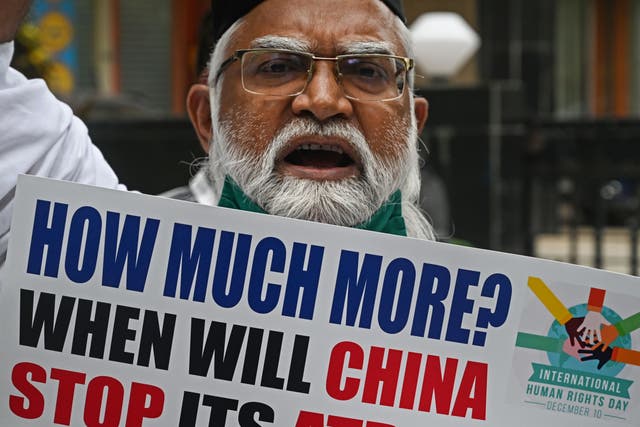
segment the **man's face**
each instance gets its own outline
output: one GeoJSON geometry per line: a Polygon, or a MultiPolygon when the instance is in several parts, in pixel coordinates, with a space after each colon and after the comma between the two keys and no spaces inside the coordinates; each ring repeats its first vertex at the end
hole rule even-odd
{"type": "MultiPolygon", "coordinates": [[[[330,61],[316,61],[313,76],[302,94],[291,97],[277,97],[252,94],[242,88],[240,63],[237,61],[225,70],[217,93],[213,93],[213,142],[212,157],[220,161],[212,163],[212,168],[222,168],[238,183],[245,193],[269,213],[343,225],[353,225],[367,220],[404,181],[415,150],[416,133],[410,93],[406,88],[403,96],[393,101],[358,101],[346,98],[335,73],[335,63],[330,61]]],[[[235,50],[260,47],[289,47],[294,50],[305,50],[323,58],[348,53],[366,53],[372,50],[403,56],[407,54],[401,43],[395,16],[380,0],[327,0],[312,2],[305,0],[267,0],[246,15],[244,23],[224,52],[225,57],[232,55],[235,50]]]]}

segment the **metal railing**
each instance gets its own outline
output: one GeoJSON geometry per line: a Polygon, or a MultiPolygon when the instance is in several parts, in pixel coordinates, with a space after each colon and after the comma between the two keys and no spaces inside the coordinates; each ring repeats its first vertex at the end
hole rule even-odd
{"type": "Polygon", "coordinates": [[[638,239],[640,216],[640,120],[576,120],[572,121],[551,121],[539,123],[531,128],[531,136],[526,157],[527,171],[524,179],[528,203],[527,223],[529,232],[525,251],[534,256],[550,257],[574,263],[590,265],[594,267],[612,269],[635,275],[639,274],[638,239]],[[554,240],[556,249],[552,250],[554,240]]]}

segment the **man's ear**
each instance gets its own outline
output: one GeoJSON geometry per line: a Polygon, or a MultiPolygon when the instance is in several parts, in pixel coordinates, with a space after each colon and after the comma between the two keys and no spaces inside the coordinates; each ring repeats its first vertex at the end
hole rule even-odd
{"type": "Polygon", "coordinates": [[[208,155],[212,134],[212,129],[211,112],[209,96],[209,89],[208,85],[202,84],[193,84],[190,88],[187,97],[187,109],[189,117],[203,149],[208,155]]]}
{"type": "Polygon", "coordinates": [[[429,104],[425,97],[418,96],[414,96],[414,108],[416,119],[417,128],[420,135],[424,127],[428,117],[429,104]]]}

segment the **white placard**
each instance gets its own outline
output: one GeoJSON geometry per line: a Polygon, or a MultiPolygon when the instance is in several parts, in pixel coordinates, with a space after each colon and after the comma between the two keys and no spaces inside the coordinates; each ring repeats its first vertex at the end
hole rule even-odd
{"type": "Polygon", "coordinates": [[[384,427],[443,426],[550,427],[640,424],[640,278],[537,259],[220,208],[25,176],[19,179],[8,257],[2,275],[0,298],[0,426],[173,426],[384,427]],[[585,326],[610,343],[607,348],[580,344],[587,332],[571,340],[585,326]]]}

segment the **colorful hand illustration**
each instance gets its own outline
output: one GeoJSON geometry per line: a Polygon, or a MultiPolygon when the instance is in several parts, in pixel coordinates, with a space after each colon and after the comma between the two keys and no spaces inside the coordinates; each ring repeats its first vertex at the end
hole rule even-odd
{"type": "Polygon", "coordinates": [[[572,346],[577,341],[581,348],[586,347],[581,338],[581,334],[584,332],[585,328],[581,326],[585,318],[574,318],[566,307],[539,277],[528,277],[528,285],[532,291],[538,298],[541,302],[560,324],[565,326],[566,331],[571,341],[572,346]]]}
{"type": "Polygon", "coordinates": [[[564,353],[580,361],[581,355],[577,352],[581,349],[576,343],[571,344],[569,337],[565,339],[520,332],[517,333],[516,347],[533,349],[553,353],[564,353]]]}
{"type": "Polygon", "coordinates": [[[571,344],[570,340],[568,337],[563,343],[562,350],[564,353],[578,360],[580,360],[582,356],[578,353],[581,349],[580,345],[575,343],[571,344]]]}
{"type": "Polygon", "coordinates": [[[618,347],[605,347],[602,342],[597,343],[593,346],[589,348],[581,348],[577,345],[571,343],[569,338],[565,339],[551,337],[533,334],[518,332],[516,342],[516,347],[526,348],[544,351],[554,353],[562,353],[575,358],[583,362],[594,360],[598,361],[597,369],[601,369],[607,362],[612,361],[618,362],[630,365],[640,366],[640,351],[618,347]]]}
{"type": "Polygon", "coordinates": [[[576,318],[541,279],[536,277],[528,277],[528,286],[559,324],[564,326],[568,336],[567,340],[518,332],[516,346],[558,353],[564,353],[583,361],[598,360],[597,369],[601,369],[607,362],[611,361],[640,366],[640,351],[618,347],[610,346],[618,337],[627,335],[640,327],[640,312],[635,314],[612,325],[602,314],[606,292],[601,289],[591,288],[585,317],[576,318]]]}
{"type": "Polygon", "coordinates": [[[582,349],[577,352],[581,354],[585,354],[588,356],[581,357],[580,361],[598,360],[598,364],[597,369],[600,370],[612,357],[613,351],[612,347],[605,348],[601,343],[599,343],[588,349],[582,349]]]}
{"type": "Polygon", "coordinates": [[[584,318],[584,320],[579,328],[583,330],[582,338],[586,341],[595,342],[602,341],[601,332],[601,328],[610,324],[603,315],[599,312],[592,311],[588,311],[584,318]]]}
{"type": "Polygon", "coordinates": [[[615,325],[608,324],[601,327],[600,333],[601,337],[600,341],[605,349],[606,350],[612,342],[616,340],[620,334],[618,330],[615,325]]]}
{"type": "Polygon", "coordinates": [[[591,288],[590,291],[587,306],[588,311],[584,318],[583,322],[578,329],[583,329],[582,337],[584,341],[593,343],[601,340],[600,333],[601,326],[610,324],[601,313],[604,303],[606,291],[598,288],[591,288]]]}
{"type": "Polygon", "coordinates": [[[598,343],[589,349],[584,349],[578,350],[578,353],[583,354],[587,354],[587,356],[581,358],[580,361],[598,360],[598,364],[597,369],[601,369],[609,360],[631,365],[640,366],[640,351],[618,347],[607,347],[601,343],[598,343]]]}
{"type": "Polygon", "coordinates": [[[584,349],[585,344],[581,337],[585,330],[582,326],[584,322],[585,318],[583,317],[579,317],[577,318],[572,318],[565,323],[565,329],[569,337],[570,342],[573,347],[576,341],[580,347],[584,349]]]}
{"type": "Polygon", "coordinates": [[[601,328],[601,341],[604,345],[605,350],[618,336],[624,336],[640,328],[640,312],[635,314],[612,325],[606,325],[601,328]]]}

